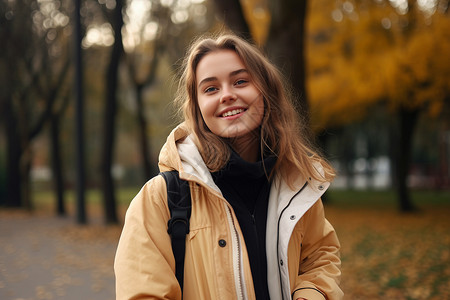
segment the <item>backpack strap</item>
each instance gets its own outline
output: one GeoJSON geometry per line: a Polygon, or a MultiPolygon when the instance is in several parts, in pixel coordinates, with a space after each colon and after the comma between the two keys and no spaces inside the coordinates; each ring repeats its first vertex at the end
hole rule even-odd
{"type": "Polygon", "coordinates": [[[178,171],[174,170],[172,171],[162,172],[160,173],[166,181],[168,206],[169,208],[171,217],[168,222],[168,232],[171,237],[172,247],[176,265],[176,270],[175,274],[181,288],[181,292],[183,289],[184,265],[186,241],[186,236],[189,232],[189,220],[191,213],[191,200],[189,183],[186,181],[179,178],[178,171]]]}

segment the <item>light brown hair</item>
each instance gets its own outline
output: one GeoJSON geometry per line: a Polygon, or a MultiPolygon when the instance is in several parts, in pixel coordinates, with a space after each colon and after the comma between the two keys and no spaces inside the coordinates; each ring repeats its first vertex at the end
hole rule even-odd
{"type": "Polygon", "coordinates": [[[313,178],[320,181],[331,181],[335,175],[333,168],[313,148],[307,137],[307,130],[293,104],[291,95],[283,77],[276,67],[254,46],[246,41],[232,34],[221,34],[216,37],[201,37],[192,44],[184,61],[183,68],[178,88],[177,102],[182,110],[186,127],[195,135],[195,141],[205,163],[212,172],[217,171],[224,167],[230,156],[231,151],[226,139],[218,136],[211,132],[203,120],[197,101],[197,93],[196,70],[201,58],[212,52],[222,50],[232,50],[239,56],[250,75],[255,86],[262,94],[265,107],[264,117],[260,127],[261,155],[268,152],[277,156],[277,161],[269,177],[278,173],[285,177],[291,187],[296,176],[291,172],[298,172],[305,178],[313,178]],[[320,165],[323,170],[319,172],[316,167],[320,165]]]}

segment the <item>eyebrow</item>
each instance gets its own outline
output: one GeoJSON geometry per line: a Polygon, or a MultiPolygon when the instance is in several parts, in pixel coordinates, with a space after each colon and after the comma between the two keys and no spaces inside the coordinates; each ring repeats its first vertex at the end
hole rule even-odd
{"type": "MultiPolygon", "coordinates": [[[[243,73],[247,73],[249,72],[245,69],[239,69],[234,71],[233,71],[229,73],[229,77],[230,77],[243,73]]],[[[198,87],[205,83],[217,80],[217,77],[207,77],[199,82],[198,87]]]]}

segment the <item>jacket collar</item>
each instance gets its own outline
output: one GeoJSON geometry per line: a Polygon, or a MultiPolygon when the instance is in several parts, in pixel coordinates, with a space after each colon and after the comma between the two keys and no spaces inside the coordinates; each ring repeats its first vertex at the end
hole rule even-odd
{"type": "MultiPolygon", "coordinates": [[[[198,183],[207,185],[221,195],[220,189],[216,185],[206,165],[203,160],[195,143],[193,134],[190,134],[185,124],[183,123],[174,128],[168,137],[160,152],[159,159],[159,168],[161,172],[173,170],[178,170],[182,179],[194,181],[198,183]]],[[[308,181],[308,187],[306,192],[308,196],[317,199],[326,191],[330,184],[329,182],[321,183],[314,180],[302,178],[297,178],[294,183],[294,189],[290,188],[281,176],[277,176],[273,182],[272,189],[279,191],[279,201],[284,201],[280,199],[291,199],[298,190],[308,181]]],[[[319,173],[323,173],[321,165],[317,163],[316,167],[319,173]]],[[[277,206],[282,207],[284,203],[278,203],[277,206]]]]}

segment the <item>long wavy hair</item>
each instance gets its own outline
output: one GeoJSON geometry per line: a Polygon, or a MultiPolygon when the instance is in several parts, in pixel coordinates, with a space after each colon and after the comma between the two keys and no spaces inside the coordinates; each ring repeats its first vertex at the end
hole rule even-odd
{"type": "Polygon", "coordinates": [[[196,70],[201,59],[211,52],[222,50],[232,50],[239,56],[250,75],[256,87],[262,94],[265,107],[264,115],[260,129],[260,139],[261,155],[269,153],[277,156],[277,161],[268,177],[272,177],[276,174],[281,174],[292,188],[296,176],[292,176],[298,171],[305,179],[313,178],[322,182],[332,180],[335,175],[333,168],[314,148],[309,141],[305,123],[300,117],[293,102],[292,94],[282,75],[278,70],[260,51],[257,47],[233,34],[220,34],[214,37],[201,37],[192,44],[183,63],[183,67],[177,93],[176,102],[183,114],[185,125],[190,132],[194,134],[194,139],[205,163],[212,172],[222,169],[229,159],[231,152],[227,139],[218,136],[211,132],[204,121],[197,100],[197,93],[196,70]],[[322,170],[317,170],[318,165],[322,170]]]}

